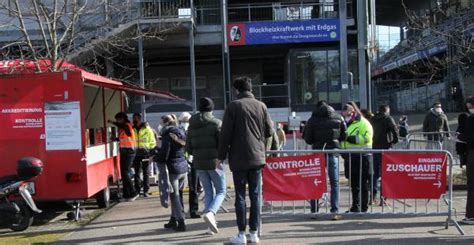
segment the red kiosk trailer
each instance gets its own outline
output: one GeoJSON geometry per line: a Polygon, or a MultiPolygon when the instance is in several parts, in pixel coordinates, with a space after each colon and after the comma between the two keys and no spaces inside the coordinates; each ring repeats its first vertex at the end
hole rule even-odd
{"type": "MultiPolygon", "coordinates": [[[[50,72],[34,73],[35,66],[30,62],[18,61],[0,62],[0,123],[1,127],[0,140],[0,155],[2,159],[0,166],[0,176],[14,174],[17,159],[27,156],[37,157],[44,162],[44,173],[30,184],[30,189],[36,201],[52,201],[63,200],[75,202],[75,217],[78,218],[80,201],[96,196],[99,207],[108,207],[110,198],[110,186],[121,179],[118,148],[118,143],[111,140],[116,129],[107,123],[107,119],[113,119],[116,113],[123,110],[125,93],[154,96],[170,100],[182,100],[168,93],[148,90],[126,85],[120,82],[90,73],[68,64],[63,65],[64,70],[60,72],[50,72]]],[[[47,63],[41,63],[42,67],[47,63]]]]}

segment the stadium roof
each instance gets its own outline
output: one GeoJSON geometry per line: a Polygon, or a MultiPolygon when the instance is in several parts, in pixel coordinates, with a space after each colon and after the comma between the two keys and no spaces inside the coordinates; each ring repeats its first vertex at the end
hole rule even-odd
{"type": "Polygon", "coordinates": [[[413,9],[429,8],[429,1],[425,0],[416,0],[418,1],[410,0],[376,0],[376,21],[378,25],[399,26],[403,23],[406,18],[405,11],[402,5],[402,1],[409,9],[415,10],[413,9]]]}

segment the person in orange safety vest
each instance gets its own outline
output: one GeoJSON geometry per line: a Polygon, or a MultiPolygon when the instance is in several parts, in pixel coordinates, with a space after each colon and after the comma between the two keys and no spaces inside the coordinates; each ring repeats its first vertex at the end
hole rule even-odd
{"type": "Polygon", "coordinates": [[[118,137],[120,148],[120,162],[121,174],[123,185],[123,197],[128,201],[132,201],[136,200],[139,196],[133,184],[130,174],[134,159],[136,155],[137,146],[137,142],[135,130],[133,128],[133,124],[129,120],[127,114],[123,112],[120,112],[115,115],[115,122],[109,120],[109,123],[111,123],[118,127],[119,131],[119,137],[118,137]]]}

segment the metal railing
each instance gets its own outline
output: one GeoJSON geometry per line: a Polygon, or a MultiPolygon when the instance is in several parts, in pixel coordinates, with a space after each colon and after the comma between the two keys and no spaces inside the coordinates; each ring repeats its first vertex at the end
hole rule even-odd
{"type": "MultiPolygon", "coordinates": [[[[306,2],[294,3],[276,3],[268,2],[266,3],[255,3],[230,5],[228,8],[228,22],[244,22],[267,21],[299,20],[339,18],[338,3],[332,3],[328,2],[320,3],[310,3],[306,2]]],[[[220,24],[220,8],[216,7],[198,7],[196,9],[197,23],[203,25],[209,25],[220,24]]],[[[352,18],[353,8],[352,0],[347,2],[347,18],[352,18]]]]}
{"type": "Polygon", "coordinates": [[[406,142],[406,149],[422,149],[445,150],[451,153],[454,160],[454,164],[459,165],[459,157],[456,152],[456,143],[459,142],[457,138],[459,133],[452,131],[449,132],[413,132],[407,135],[406,142]]]}
{"type": "MultiPolygon", "coordinates": [[[[268,151],[267,155],[271,156],[276,155],[289,155],[293,156],[315,154],[320,153],[324,154],[327,160],[329,154],[340,156],[344,159],[344,170],[345,176],[348,180],[348,187],[341,187],[342,181],[338,181],[339,185],[338,193],[341,189],[348,192],[343,195],[347,198],[347,202],[341,201],[343,198],[342,191],[337,204],[340,211],[343,207],[352,208],[345,215],[369,215],[373,214],[382,215],[447,215],[445,226],[447,230],[450,224],[454,224],[460,234],[464,235],[464,231],[453,217],[453,158],[450,152],[443,150],[386,150],[364,149],[354,149],[348,150],[334,149],[332,150],[298,150],[268,151]],[[381,161],[374,164],[372,157],[378,155],[381,160],[384,153],[412,153],[417,154],[436,153],[440,153],[447,156],[447,189],[440,199],[435,200],[434,203],[432,199],[394,199],[390,200],[383,197],[383,193],[381,187],[379,190],[381,201],[381,205],[376,206],[369,203],[363,203],[368,199],[363,196],[369,194],[369,200],[373,200],[376,198],[373,194],[374,188],[383,177],[379,175],[380,180],[374,179],[374,170],[375,164],[380,164],[381,171],[381,161]],[[352,193],[355,187],[358,187],[359,192],[352,193]],[[352,210],[355,204],[358,204],[358,210],[352,210]],[[354,203],[354,195],[358,194],[357,198],[354,203]],[[442,205],[446,205],[445,209],[442,205]]],[[[300,212],[307,213],[308,200],[296,200],[294,201],[275,201],[267,202],[264,208],[263,202],[261,202],[261,211],[269,215],[278,214],[294,214],[300,212]]],[[[327,207],[322,212],[329,213],[328,205],[330,197],[329,193],[325,193],[322,198],[322,204],[320,207],[327,207]]],[[[400,183],[393,183],[394,186],[400,183]]],[[[330,187],[330,180],[328,184],[330,187]]]]}
{"type": "Polygon", "coordinates": [[[142,18],[187,18],[191,17],[191,0],[141,0],[136,2],[137,6],[137,17],[142,18]]]}

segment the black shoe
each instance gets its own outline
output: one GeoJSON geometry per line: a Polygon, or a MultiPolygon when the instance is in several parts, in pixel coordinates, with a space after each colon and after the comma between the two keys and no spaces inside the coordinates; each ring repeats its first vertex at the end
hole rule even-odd
{"type": "Polygon", "coordinates": [[[345,212],[348,213],[358,213],[359,211],[360,210],[356,207],[352,207],[347,211],[345,212]]]}
{"type": "Polygon", "coordinates": [[[171,229],[175,229],[178,225],[177,220],[173,217],[172,216],[167,224],[164,224],[164,228],[171,229]]]}
{"type": "Polygon", "coordinates": [[[186,230],[185,221],[183,220],[178,220],[177,228],[176,226],[174,229],[176,231],[181,232],[185,232],[186,230]]]}
{"type": "Polygon", "coordinates": [[[146,198],[150,196],[150,194],[146,192],[142,195],[146,198]]]}
{"type": "Polygon", "coordinates": [[[194,212],[193,212],[191,213],[190,214],[190,218],[192,219],[196,219],[201,218],[201,215],[198,214],[194,212]]]}

